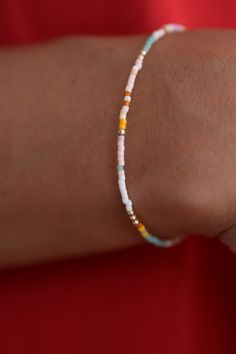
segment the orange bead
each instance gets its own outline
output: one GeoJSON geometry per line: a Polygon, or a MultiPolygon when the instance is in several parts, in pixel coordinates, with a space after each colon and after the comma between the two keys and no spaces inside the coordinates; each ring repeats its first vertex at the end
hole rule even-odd
{"type": "Polygon", "coordinates": [[[137,229],[141,231],[145,229],[144,225],[141,223],[140,223],[137,225],[137,229]]]}
{"type": "Polygon", "coordinates": [[[131,92],[127,91],[125,91],[125,96],[131,96],[131,92]]]}
{"type": "Polygon", "coordinates": [[[142,225],[142,223],[140,223],[137,225],[137,229],[139,229],[142,225]]]}
{"type": "Polygon", "coordinates": [[[125,106],[129,106],[130,102],[125,100],[123,102],[124,107],[125,106]]]}
{"type": "Polygon", "coordinates": [[[125,129],[127,125],[127,119],[120,119],[119,124],[119,128],[121,129],[125,129]]]}

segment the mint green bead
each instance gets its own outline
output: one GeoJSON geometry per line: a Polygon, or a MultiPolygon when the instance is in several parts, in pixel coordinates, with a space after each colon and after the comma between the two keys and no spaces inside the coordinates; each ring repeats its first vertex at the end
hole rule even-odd
{"type": "Polygon", "coordinates": [[[120,170],[124,170],[124,165],[117,165],[117,170],[119,171],[120,170]]]}

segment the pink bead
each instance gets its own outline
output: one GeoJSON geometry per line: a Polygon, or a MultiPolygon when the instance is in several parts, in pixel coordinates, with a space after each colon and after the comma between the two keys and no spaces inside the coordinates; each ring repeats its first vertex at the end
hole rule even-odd
{"type": "Polygon", "coordinates": [[[123,135],[119,135],[121,136],[118,136],[118,142],[123,141],[124,143],[125,137],[123,135]]]}

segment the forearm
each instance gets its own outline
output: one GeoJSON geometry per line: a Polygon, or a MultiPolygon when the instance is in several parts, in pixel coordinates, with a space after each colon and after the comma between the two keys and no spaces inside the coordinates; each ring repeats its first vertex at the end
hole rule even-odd
{"type": "Polygon", "coordinates": [[[0,266],[39,261],[54,258],[75,256],[125,247],[140,242],[124,213],[120,200],[115,169],[116,161],[116,135],[119,110],[128,73],[135,57],[143,41],[143,37],[136,37],[131,39],[95,38],[66,39],[26,49],[2,50],[0,54],[0,168],[1,172],[0,181],[0,266]]]}
{"type": "MultiPolygon", "coordinates": [[[[128,38],[70,38],[26,49],[2,50],[0,54],[0,196],[0,266],[2,266],[103,252],[130,246],[142,242],[127,217],[120,200],[116,171],[116,144],[118,117],[127,78],[135,57],[143,44],[144,36],[128,38]]],[[[127,183],[130,196],[138,213],[151,232],[164,237],[195,234],[221,235],[235,224],[236,190],[235,186],[236,146],[236,111],[235,82],[236,62],[235,31],[219,31],[196,31],[169,35],[155,46],[145,59],[144,68],[138,78],[130,107],[126,143],[127,183]]]]}

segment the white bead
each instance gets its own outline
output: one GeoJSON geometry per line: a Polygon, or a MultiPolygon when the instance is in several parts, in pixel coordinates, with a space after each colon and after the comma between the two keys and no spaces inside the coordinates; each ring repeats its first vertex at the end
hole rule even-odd
{"type": "Polygon", "coordinates": [[[166,24],[164,27],[164,28],[168,33],[175,32],[181,32],[187,29],[186,28],[186,27],[182,25],[178,24],[166,24]]]}
{"type": "Polygon", "coordinates": [[[117,160],[122,159],[124,159],[123,155],[125,154],[122,155],[118,155],[117,158],[117,160]]]}
{"type": "Polygon", "coordinates": [[[152,36],[157,40],[161,38],[165,35],[165,31],[162,27],[161,29],[157,30],[152,33],[152,36]]]}
{"type": "Polygon", "coordinates": [[[124,170],[119,170],[118,173],[119,179],[124,180],[125,180],[125,174],[124,170]]]}
{"type": "Polygon", "coordinates": [[[119,151],[119,153],[117,153],[117,158],[120,159],[118,158],[124,159],[124,151],[119,151]]]}
{"type": "Polygon", "coordinates": [[[126,96],[125,95],[124,100],[130,102],[131,100],[131,96],[126,96]]]}
{"type": "Polygon", "coordinates": [[[132,85],[128,83],[125,89],[125,91],[127,91],[132,92],[133,88],[134,85],[132,85]]]}
{"type": "Polygon", "coordinates": [[[134,85],[135,81],[136,80],[131,77],[129,77],[128,84],[129,85],[135,86],[134,85]]]}
{"type": "Polygon", "coordinates": [[[137,65],[138,67],[141,66],[142,68],[143,60],[139,58],[137,60],[136,58],[135,65],[137,65]]]}
{"type": "Polygon", "coordinates": [[[142,66],[136,64],[132,67],[135,68],[136,68],[137,72],[141,69],[142,66]]]}
{"type": "Polygon", "coordinates": [[[136,80],[135,79],[137,75],[136,73],[132,73],[132,70],[129,76],[129,80],[130,79],[136,80]]]}
{"type": "Polygon", "coordinates": [[[129,198],[128,201],[126,203],[126,210],[128,211],[132,210],[132,202],[129,198]]]}
{"type": "Polygon", "coordinates": [[[125,189],[125,181],[123,180],[118,180],[118,183],[121,190],[124,191],[125,189]]]}
{"type": "Polygon", "coordinates": [[[131,74],[135,75],[136,76],[138,72],[138,69],[136,65],[132,67],[134,68],[131,69],[131,74]]]}
{"type": "Polygon", "coordinates": [[[142,65],[140,64],[136,64],[140,71],[142,69],[142,65]]]}
{"type": "Polygon", "coordinates": [[[117,159],[120,160],[124,160],[124,151],[122,152],[118,151],[120,152],[117,152],[117,159]]]}
{"type": "Polygon", "coordinates": [[[128,194],[126,188],[126,186],[125,186],[122,192],[122,200],[125,205],[127,203],[129,199],[128,194]]]}
{"type": "Polygon", "coordinates": [[[117,146],[121,148],[125,149],[125,145],[124,141],[120,140],[117,142],[117,146]]]}
{"type": "Polygon", "coordinates": [[[125,149],[123,148],[118,147],[118,157],[123,157],[124,155],[124,153],[125,149]]]}
{"type": "Polygon", "coordinates": [[[126,203],[126,210],[128,211],[132,211],[132,203],[131,206],[129,204],[128,207],[126,203]]]}
{"type": "Polygon", "coordinates": [[[126,112],[127,113],[129,109],[129,107],[127,106],[122,106],[122,107],[121,111],[124,112],[126,112]]]}
{"type": "Polygon", "coordinates": [[[125,203],[127,203],[129,199],[126,188],[125,186],[124,189],[122,191],[122,201],[125,203]]]}
{"type": "Polygon", "coordinates": [[[118,146],[118,152],[123,154],[125,149],[125,147],[123,146],[118,146]]]}
{"type": "Polygon", "coordinates": [[[125,181],[121,181],[123,182],[119,182],[121,183],[119,184],[122,196],[122,199],[126,199],[127,197],[127,191],[125,183],[125,181]]]}
{"type": "Polygon", "coordinates": [[[129,198],[128,197],[128,196],[127,192],[126,187],[124,187],[122,188],[121,186],[121,191],[122,201],[125,205],[129,198]]]}
{"type": "Polygon", "coordinates": [[[135,82],[135,77],[131,75],[130,75],[128,79],[128,84],[134,84],[135,82]]]}
{"type": "Polygon", "coordinates": [[[127,111],[125,111],[121,110],[120,113],[120,114],[119,118],[122,119],[126,119],[127,117],[126,118],[127,114],[127,111]]]}
{"type": "Polygon", "coordinates": [[[128,199],[127,198],[122,200],[123,204],[127,205],[126,204],[128,199]]]}

